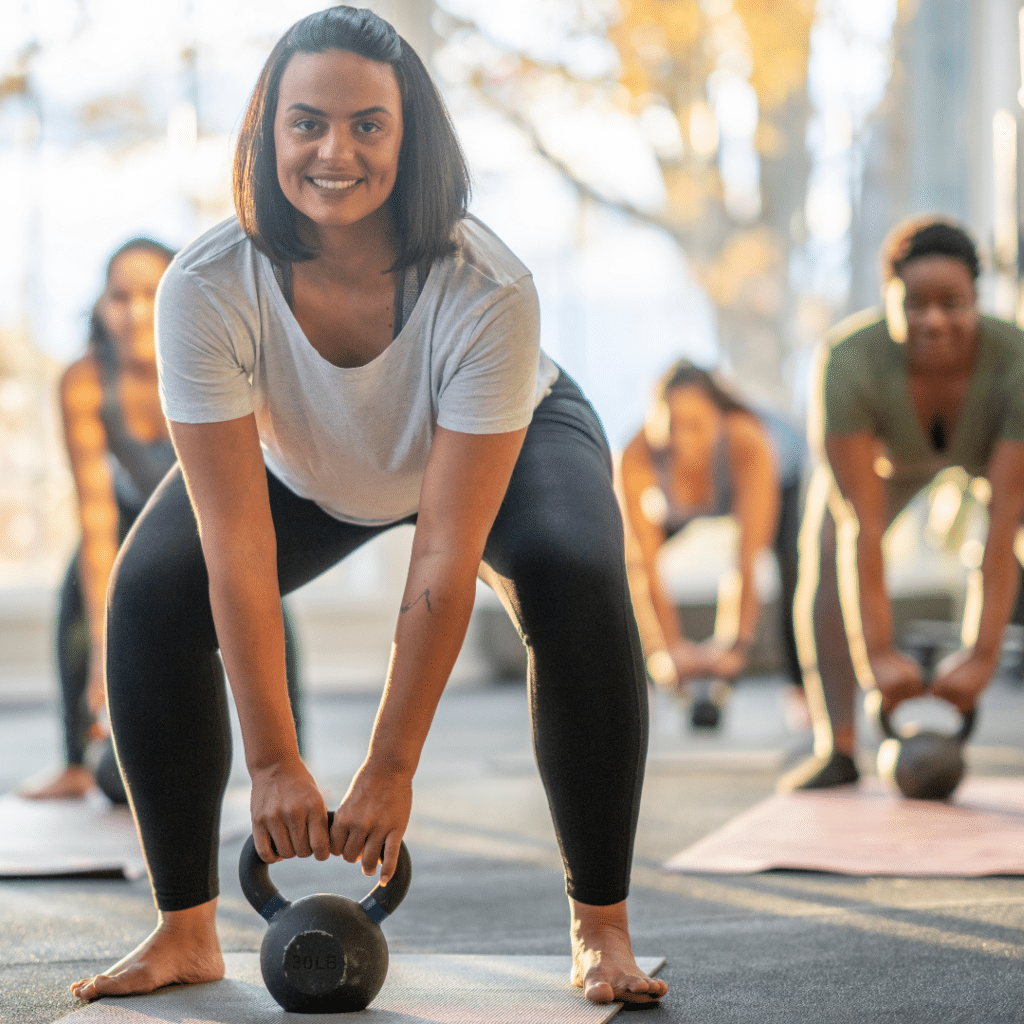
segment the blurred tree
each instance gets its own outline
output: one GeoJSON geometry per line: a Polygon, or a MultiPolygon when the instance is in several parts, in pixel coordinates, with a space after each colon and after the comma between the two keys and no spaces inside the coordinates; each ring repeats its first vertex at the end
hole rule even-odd
{"type": "MultiPolygon", "coordinates": [[[[517,49],[491,36],[479,21],[455,16],[443,34],[462,60],[461,76],[530,136],[536,148],[572,182],[582,196],[614,206],[629,215],[662,226],[682,245],[695,275],[716,304],[722,357],[753,395],[786,406],[790,391],[782,376],[796,309],[788,282],[790,248],[802,242],[808,162],[805,140],[808,119],[807,66],[815,0],[579,0],[572,5],[574,24],[563,27],[567,38],[557,57],[517,49]],[[540,96],[556,91],[578,106],[603,106],[631,117],[652,145],[665,184],[664,201],[656,211],[630,200],[627,184],[617,194],[583,174],[537,115],[540,96]],[[579,59],[584,42],[598,36],[611,43],[617,59],[604,74],[593,75],[594,62],[579,59]]],[[[467,4],[446,3],[449,10],[466,11],[467,4]]]]}

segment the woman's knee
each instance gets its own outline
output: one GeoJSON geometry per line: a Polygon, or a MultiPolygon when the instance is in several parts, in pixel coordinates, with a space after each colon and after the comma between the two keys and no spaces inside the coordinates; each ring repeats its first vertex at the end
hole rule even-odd
{"type": "Polygon", "coordinates": [[[108,590],[108,617],[115,619],[129,619],[141,623],[169,618],[177,620],[181,606],[204,598],[205,585],[197,586],[194,572],[184,571],[180,561],[158,557],[160,554],[135,543],[121,551],[112,573],[108,590]]]}
{"type": "Polygon", "coordinates": [[[525,641],[537,657],[554,653],[561,662],[573,651],[579,656],[581,647],[610,657],[613,649],[627,651],[629,646],[622,634],[625,627],[631,621],[631,610],[627,606],[624,564],[604,544],[586,542],[579,537],[569,538],[549,535],[522,546],[514,553],[508,568],[512,586],[514,614],[525,641]]]}
{"type": "Polygon", "coordinates": [[[565,530],[556,528],[537,533],[518,546],[513,553],[512,576],[517,581],[529,581],[557,593],[565,592],[577,596],[597,595],[617,592],[624,575],[624,554],[621,547],[602,538],[587,536],[583,530],[565,530]]]}
{"type": "Polygon", "coordinates": [[[158,508],[143,514],[119,552],[109,582],[107,600],[108,636],[118,636],[126,629],[138,634],[155,636],[185,628],[191,633],[197,625],[213,618],[209,610],[208,578],[197,531],[189,508],[187,519],[167,515],[158,508]]]}

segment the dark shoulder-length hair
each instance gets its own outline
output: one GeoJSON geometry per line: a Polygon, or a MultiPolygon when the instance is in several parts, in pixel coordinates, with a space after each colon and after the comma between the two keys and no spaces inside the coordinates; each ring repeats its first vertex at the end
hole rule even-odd
{"type": "Polygon", "coordinates": [[[662,376],[655,389],[655,400],[648,412],[643,429],[643,434],[651,448],[664,449],[669,443],[671,420],[668,398],[673,390],[685,387],[696,387],[724,414],[738,412],[754,415],[751,409],[734,395],[717,379],[715,374],[685,359],[680,359],[662,376]]]}
{"type": "Polygon", "coordinates": [[[469,197],[469,172],[446,107],[420,58],[388,22],[368,10],[339,5],[307,16],[292,26],[273,48],[258,79],[242,125],[235,154],[233,174],[234,203],[241,226],[259,249],[276,262],[300,262],[314,258],[318,253],[299,237],[296,211],[279,187],[274,131],[280,83],[286,67],[295,54],[343,50],[392,67],[401,93],[403,130],[396,181],[389,200],[400,247],[392,271],[441,258],[454,251],[453,229],[466,214],[469,197]]]}
{"type": "Polygon", "coordinates": [[[723,413],[740,412],[751,413],[750,408],[733,395],[725,386],[718,381],[713,373],[685,359],[681,359],[674,364],[662,379],[659,389],[660,398],[665,401],[672,390],[684,387],[697,387],[723,413]]]}
{"type": "MultiPolygon", "coordinates": [[[[140,236],[128,240],[112,253],[107,262],[104,278],[105,282],[109,281],[111,271],[116,261],[123,255],[134,252],[145,252],[161,258],[169,265],[174,258],[176,251],[156,240],[148,237],[140,236]]],[[[112,360],[114,356],[113,342],[99,314],[99,300],[96,301],[90,314],[87,347],[89,352],[105,361],[112,360]]]]}

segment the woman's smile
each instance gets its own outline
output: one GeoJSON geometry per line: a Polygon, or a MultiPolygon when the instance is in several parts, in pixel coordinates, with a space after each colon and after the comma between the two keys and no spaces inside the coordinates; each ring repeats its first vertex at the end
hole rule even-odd
{"type": "Polygon", "coordinates": [[[318,177],[312,177],[308,179],[317,187],[332,191],[341,192],[349,189],[358,184],[359,179],[354,179],[336,180],[318,177]]]}

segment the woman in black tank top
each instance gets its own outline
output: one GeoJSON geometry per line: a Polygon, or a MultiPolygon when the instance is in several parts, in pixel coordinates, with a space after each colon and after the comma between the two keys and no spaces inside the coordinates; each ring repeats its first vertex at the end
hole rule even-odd
{"type": "Polygon", "coordinates": [[[659,399],[644,429],[629,443],[622,457],[622,480],[630,549],[630,585],[649,672],[655,683],[691,692],[693,726],[716,726],[729,683],[745,668],[760,613],[754,578],[755,560],[766,547],[773,546],[779,565],[783,607],[781,638],[789,675],[796,688],[802,684],[792,625],[792,598],[796,580],[796,544],[804,441],[797,431],[774,416],[757,414],[722,388],[710,373],[683,359],[668,372],[661,385],[659,399]],[[739,523],[738,571],[740,579],[738,608],[727,615],[720,600],[716,636],[697,644],[683,636],[677,611],[658,574],[657,559],[663,545],[696,518],[732,515],[739,523]],[[699,679],[715,681],[709,691],[689,684],[699,679]]]}
{"type": "MultiPolygon", "coordinates": [[[[33,799],[82,798],[93,786],[93,771],[85,764],[89,740],[106,739],[103,655],[103,618],[107,585],[118,548],[149,497],[176,460],[158,395],[153,316],[156,289],[175,252],[152,239],[135,238],[122,245],[109,259],[104,290],[92,311],[87,353],[68,367],[60,384],[60,398],[66,444],[80,510],[82,537],[63,579],[58,602],[56,644],[66,764],[55,776],[22,790],[21,795],[33,799]]],[[[113,797],[123,793],[109,740],[100,757],[100,769],[108,779],[102,788],[113,797]]],[[[293,637],[289,644],[289,679],[292,684],[293,711],[297,712],[297,662],[293,637]]]]}

